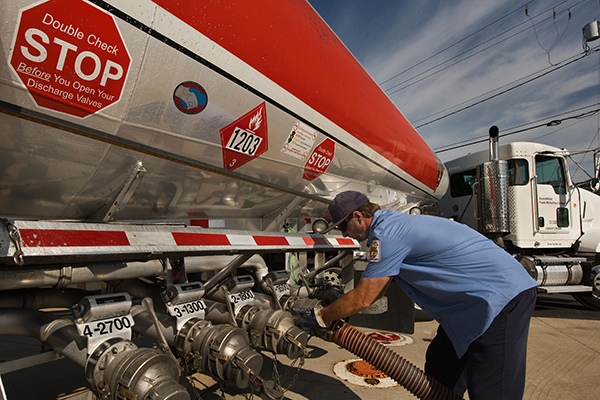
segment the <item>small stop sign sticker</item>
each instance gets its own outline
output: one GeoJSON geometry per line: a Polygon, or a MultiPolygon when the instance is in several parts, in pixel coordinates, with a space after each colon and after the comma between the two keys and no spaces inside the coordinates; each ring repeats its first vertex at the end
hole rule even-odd
{"type": "Polygon", "coordinates": [[[335,152],[335,143],[331,138],[327,138],[318,145],[317,145],[309,157],[304,167],[303,179],[311,181],[325,172],[333,160],[335,152]]]}
{"type": "Polygon", "coordinates": [[[131,62],[130,56],[112,15],[83,0],[48,0],[20,10],[18,25],[13,45],[10,63],[38,106],[80,117],[85,117],[109,106],[120,99],[131,62]]]}

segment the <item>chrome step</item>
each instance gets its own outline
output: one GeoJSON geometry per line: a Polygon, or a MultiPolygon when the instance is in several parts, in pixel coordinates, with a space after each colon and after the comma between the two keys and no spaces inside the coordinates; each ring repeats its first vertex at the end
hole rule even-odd
{"type": "Polygon", "coordinates": [[[578,285],[567,285],[565,286],[542,286],[538,287],[538,292],[545,293],[563,293],[584,292],[592,292],[592,286],[578,285]]]}
{"type": "Polygon", "coordinates": [[[585,262],[587,258],[581,257],[565,257],[543,256],[535,256],[533,261],[538,261],[543,264],[550,265],[554,265],[559,264],[557,265],[565,264],[570,263],[568,264],[585,262]]]}

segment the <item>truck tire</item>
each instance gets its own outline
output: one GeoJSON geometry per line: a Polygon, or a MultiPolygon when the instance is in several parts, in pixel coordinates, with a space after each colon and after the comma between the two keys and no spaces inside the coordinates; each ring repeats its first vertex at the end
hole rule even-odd
{"type": "Polygon", "coordinates": [[[600,311],[600,266],[595,266],[591,272],[591,285],[593,288],[593,292],[579,293],[573,294],[574,298],[581,303],[591,309],[600,311]]]}

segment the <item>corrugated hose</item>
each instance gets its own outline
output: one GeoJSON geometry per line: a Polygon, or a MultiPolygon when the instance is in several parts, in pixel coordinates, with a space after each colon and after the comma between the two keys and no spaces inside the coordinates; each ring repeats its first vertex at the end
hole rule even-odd
{"type": "Polygon", "coordinates": [[[345,322],[340,320],[335,323],[328,334],[328,339],[332,341],[358,356],[397,382],[417,397],[424,400],[460,400],[461,397],[392,350],[388,349],[383,345],[345,322]]]}

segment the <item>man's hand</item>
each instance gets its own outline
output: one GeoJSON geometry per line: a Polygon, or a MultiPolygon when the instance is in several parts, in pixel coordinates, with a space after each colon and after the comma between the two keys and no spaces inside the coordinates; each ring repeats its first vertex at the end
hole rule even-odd
{"type": "Polygon", "coordinates": [[[319,302],[315,307],[310,307],[292,306],[291,311],[299,316],[299,317],[295,322],[298,327],[307,333],[312,334],[315,328],[319,329],[328,329],[331,324],[323,321],[320,311],[323,307],[319,302]]]}

